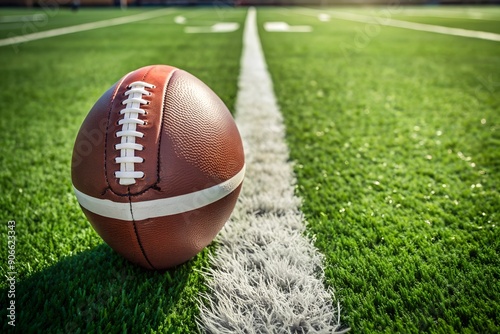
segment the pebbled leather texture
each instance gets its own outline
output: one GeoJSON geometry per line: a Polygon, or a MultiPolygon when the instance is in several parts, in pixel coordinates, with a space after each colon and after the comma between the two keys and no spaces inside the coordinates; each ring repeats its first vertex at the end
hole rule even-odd
{"type": "MultiPolygon", "coordinates": [[[[72,184],[80,191],[92,197],[123,203],[138,202],[183,195],[214,186],[233,177],[244,167],[244,153],[240,136],[231,114],[217,95],[201,81],[185,71],[166,65],[154,65],[141,68],[128,74],[112,86],[95,104],[84,121],[75,141],[72,164],[72,184]],[[135,169],[144,172],[144,177],[139,179],[132,185],[121,185],[113,173],[120,168],[114,159],[121,154],[115,147],[122,140],[115,135],[123,127],[117,123],[121,118],[120,112],[124,107],[123,102],[128,85],[135,81],[144,81],[156,87],[145,89],[153,94],[142,97],[150,103],[141,106],[148,114],[138,116],[147,123],[136,127],[145,136],[136,139],[136,143],[143,145],[143,150],[134,152],[145,161],[134,165],[135,169]]],[[[175,215],[130,222],[103,217],[83,209],[92,226],[110,246],[127,259],[148,269],[163,269],[183,263],[194,256],[212,241],[229,217],[235,205],[241,185],[235,191],[216,202],[199,209],[175,215]]]]}

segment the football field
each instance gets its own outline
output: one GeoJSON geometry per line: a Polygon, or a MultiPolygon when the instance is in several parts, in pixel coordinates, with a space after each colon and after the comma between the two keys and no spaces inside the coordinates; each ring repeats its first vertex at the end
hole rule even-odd
{"type": "MultiPolygon", "coordinates": [[[[316,247],[323,264],[314,271],[336,313],[324,321],[356,333],[497,333],[500,329],[500,65],[500,7],[406,7],[394,5],[368,8],[348,7],[264,7],[256,9],[256,26],[273,86],[263,93],[274,93],[283,119],[285,140],[295,179],[288,179],[264,166],[272,166],[273,155],[257,155],[268,143],[252,146],[251,138],[272,138],[265,125],[245,127],[252,122],[252,104],[238,95],[243,90],[241,65],[248,8],[220,6],[198,8],[92,9],[45,8],[34,10],[0,8],[0,55],[1,101],[0,120],[1,304],[2,332],[91,333],[199,333],[258,333],[252,323],[270,321],[269,333],[326,333],[325,327],[308,327],[311,320],[298,316],[308,313],[291,306],[289,319],[272,318],[294,300],[294,290],[286,291],[290,298],[268,310],[256,300],[241,298],[236,284],[236,298],[224,300],[218,295],[215,273],[227,262],[217,261],[227,244],[246,245],[245,234],[226,231],[194,259],[167,272],[146,271],[127,262],[102,241],[83,215],[72,189],[70,170],[72,148],[80,125],[95,101],[124,74],[148,64],[169,64],[188,71],[209,85],[229,107],[243,132],[248,131],[247,149],[254,156],[243,187],[255,191],[251,178],[266,180],[271,188],[288,189],[302,200],[300,207],[307,225],[300,233],[316,247]],[[247,310],[221,317],[210,328],[203,323],[211,318],[199,313],[209,310],[247,310]],[[15,329],[10,323],[8,306],[15,304],[15,329]],[[239,118],[238,109],[247,112],[239,118]]],[[[241,212],[258,219],[265,215],[242,198],[228,227],[238,226],[241,212]]],[[[280,207],[281,194],[260,190],[272,208],[280,207]]],[[[276,223],[285,225],[286,212],[279,211],[276,223]]],[[[254,117],[265,117],[267,109],[260,106],[254,117]]],[[[255,93],[256,101],[268,95],[255,93]]],[[[288,248],[303,242],[291,240],[288,248]]],[[[272,249],[263,242],[256,247],[272,249]]]]}

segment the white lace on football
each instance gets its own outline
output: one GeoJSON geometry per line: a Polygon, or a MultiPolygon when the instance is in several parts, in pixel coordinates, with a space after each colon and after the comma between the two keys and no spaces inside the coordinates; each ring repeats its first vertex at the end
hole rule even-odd
{"type": "Polygon", "coordinates": [[[135,164],[144,162],[143,158],[136,156],[134,152],[143,150],[143,145],[136,143],[136,137],[142,138],[145,135],[137,129],[137,125],[143,125],[146,123],[138,117],[146,113],[141,107],[141,105],[148,104],[147,100],[143,99],[143,95],[152,95],[145,88],[154,88],[154,85],[141,81],[137,81],[130,84],[124,95],[128,97],[122,103],[126,107],[119,112],[124,117],[117,123],[122,126],[121,131],[116,131],[116,136],[121,138],[121,142],[114,147],[120,151],[120,156],[115,158],[115,162],[120,164],[120,170],[115,172],[115,176],[118,178],[121,185],[131,185],[136,183],[136,179],[144,177],[144,172],[135,170],[135,164]]]}

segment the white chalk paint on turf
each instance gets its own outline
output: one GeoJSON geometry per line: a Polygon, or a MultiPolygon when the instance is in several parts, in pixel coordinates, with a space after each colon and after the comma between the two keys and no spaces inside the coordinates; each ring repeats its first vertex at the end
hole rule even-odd
{"type": "Polygon", "coordinates": [[[284,22],[267,22],[265,23],[264,24],[264,29],[268,32],[311,32],[313,27],[305,25],[301,26],[290,26],[288,23],[284,22]]]}
{"type": "Polygon", "coordinates": [[[239,24],[235,22],[221,22],[208,26],[191,26],[185,27],[184,32],[187,33],[222,33],[233,32],[239,29],[239,24]]]}
{"type": "Polygon", "coordinates": [[[111,19],[87,23],[66,27],[48,30],[1,39],[0,40],[0,47],[3,46],[18,44],[41,39],[79,32],[120,25],[135,22],[146,20],[170,14],[173,11],[169,9],[161,9],[144,13],[111,19]]]}
{"type": "Polygon", "coordinates": [[[185,24],[187,20],[186,17],[182,16],[183,15],[179,15],[174,18],[174,22],[177,24],[185,24]]]}
{"type": "Polygon", "coordinates": [[[393,19],[389,17],[384,17],[370,16],[338,11],[336,12],[329,12],[330,16],[339,19],[359,22],[377,25],[389,26],[413,30],[421,31],[464,37],[474,38],[500,42],[500,34],[488,32],[446,27],[442,26],[419,23],[405,21],[393,19]]]}
{"type": "Polygon", "coordinates": [[[200,301],[199,327],[203,333],[328,333],[342,332],[340,325],[340,306],[333,303],[333,292],[324,286],[323,256],[314,248],[311,240],[304,236],[305,231],[304,218],[299,208],[301,201],[294,194],[295,179],[291,165],[288,160],[288,149],[284,140],[285,130],[274,93],[271,79],[267,69],[257,30],[255,8],[249,8],[245,25],[238,95],[236,105],[236,119],[245,147],[247,171],[241,195],[232,217],[217,238],[219,246],[211,260],[211,268],[207,270],[209,292],[200,301]]]}
{"type": "Polygon", "coordinates": [[[323,22],[327,22],[330,21],[331,18],[330,15],[329,15],[325,13],[322,13],[318,14],[318,19],[323,22]]]}

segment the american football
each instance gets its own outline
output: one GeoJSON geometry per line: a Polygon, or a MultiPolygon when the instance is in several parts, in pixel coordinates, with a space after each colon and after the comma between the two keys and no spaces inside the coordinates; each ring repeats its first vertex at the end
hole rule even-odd
{"type": "Polygon", "coordinates": [[[245,168],[242,142],[236,125],[226,106],[210,88],[189,73],[171,66],[158,65],[141,68],[127,74],[111,87],[95,104],[82,124],[74,145],[72,164],[72,180],[75,193],[84,213],[94,228],[109,246],[132,262],[149,269],[165,269],[189,260],[210,243],[230,216],[242,186],[245,168]]]}
{"type": "Polygon", "coordinates": [[[211,334],[256,333],[264,334],[427,333],[500,333],[500,0],[0,0],[0,102],[0,210],[2,217],[0,264],[4,278],[1,282],[0,333],[86,333],[211,334]]]}

